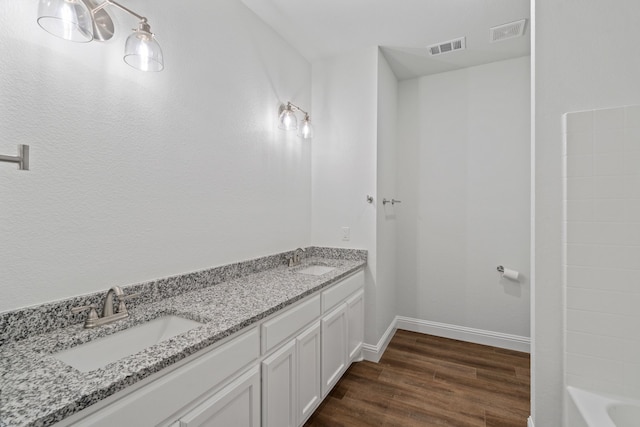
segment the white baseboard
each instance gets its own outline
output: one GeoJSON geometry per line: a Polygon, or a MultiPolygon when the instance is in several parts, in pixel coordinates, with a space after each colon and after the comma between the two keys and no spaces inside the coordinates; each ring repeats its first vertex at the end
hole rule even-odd
{"type": "MultiPolygon", "coordinates": [[[[480,344],[518,351],[525,352],[530,352],[530,338],[526,337],[447,324],[400,316],[396,316],[380,339],[377,344],[363,344],[362,349],[363,359],[377,363],[381,358],[396,330],[399,329],[480,344]]],[[[533,420],[530,427],[533,427],[533,420]]]]}
{"type": "Polygon", "coordinates": [[[383,354],[387,347],[396,330],[397,316],[390,324],[385,332],[380,339],[377,344],[373,345],[369,344],[363,344],[362,349],[362,355],[365,360],[373,362],[378,363],[383,354]]]}
{"type": "Polygon", "coordinates": [[[429,321],[399,316],[395,318],[396,328],[421,333],[486,345],[518,351],[525,352],[530,352],[530,338],[526,337],[495,332],[429,321]]]}
{"type": "Polygon", "coordinates": [[[527,421],[527,427],[534,427],[534,423],[532,417],[530,416],[527,421]]]}

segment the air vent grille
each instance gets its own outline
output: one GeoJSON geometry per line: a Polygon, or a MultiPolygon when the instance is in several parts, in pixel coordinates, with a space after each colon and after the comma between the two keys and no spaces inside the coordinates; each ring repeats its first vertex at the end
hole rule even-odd
{"type": "Polygon", "coordinates": [[[525,31],[526,23],[526,19],[513,22],[490,28],[490,42],[492,43],[509,39],[523,36],[525,31]]]}
{"type": "Polygon", "coordinates": [[[460,38],[428,46],[429,53],[433,56],[451,52],[458,50],[464,49],[466,48],[465,37],[460,38]]]}

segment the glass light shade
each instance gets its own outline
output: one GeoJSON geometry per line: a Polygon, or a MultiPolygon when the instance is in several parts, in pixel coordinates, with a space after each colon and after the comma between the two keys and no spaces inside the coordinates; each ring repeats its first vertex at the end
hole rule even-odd
{"type": "Polygon", "coordinates": [[[37,22],[43,29],[51,34],[64,39],[76,42],[90,42],[93,38],[93,29],[91,13],[85,4],[82,0],[40,0],[39,5],[37,22]]]}
{"type": "Polygon", "coordinates": [[[299,136],[304,139],[311,139],[313,136],[313,128],[311,124],[309,116],[305,116],[300,127],[299,126],[298,136],[299,136]]]}
{"type": "Polygon", "coordinates": [[[127,38],[125,48],[124,61],[129,65],[141,71],[162,71],[164,67],[163,56],[161,48],[155,39],[152,33],[143,29],[138,29],[127,38]]]}
{"type": "Polygon", "coordinates": [[[279,127],[280,129],[289,130],[295,130],[297,127],[297,119],[293,111],[290,106],[286,106],[282,111],[279,117],[279,123],[280,121],[279,127]]]}

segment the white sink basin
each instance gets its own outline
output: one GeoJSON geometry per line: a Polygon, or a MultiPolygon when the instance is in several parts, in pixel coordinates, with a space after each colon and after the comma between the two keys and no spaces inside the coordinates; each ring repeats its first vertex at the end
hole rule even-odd
{"type": "Polygon", "coordinates": [[[172,315],[167,315],[139,325],[54,354],[54,357],[83,372],[87,372],[101,368],[108,364],[133,354],[192,329],[202,325],[202,323],[172,315]]]}
{"type": "Polygon", "coordinates": [[[311,265],[309,266],[304,268],[296,271],[297,272],[295,273],[312,275],[319,276],[329,272],[335,270],[335,267],[331,267],[322,265],[311,265]]]}

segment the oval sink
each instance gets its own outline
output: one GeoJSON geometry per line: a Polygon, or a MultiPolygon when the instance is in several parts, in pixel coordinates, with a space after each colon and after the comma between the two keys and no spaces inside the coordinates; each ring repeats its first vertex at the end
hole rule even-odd
{"type": "Polygon", "coordinates": [[[297,270],[295,273],[312,275],[319,276],[329,272],[335,270],[335,267],[331,267],[323,265],[311,265],[304,268],[297,270]]]}
{"type": "Polygon", "coordinates": [[[86,343],[54,354],[52,356],[83,372],[93,371],[125,357],[129,356],[154,345],[202,325],[202,323],[172,315],[160,317],[142,324],[86,343]]]}

